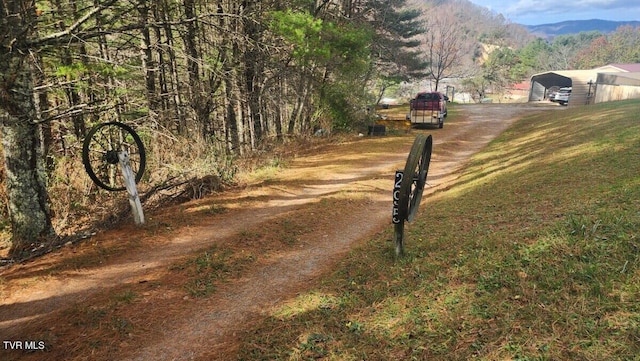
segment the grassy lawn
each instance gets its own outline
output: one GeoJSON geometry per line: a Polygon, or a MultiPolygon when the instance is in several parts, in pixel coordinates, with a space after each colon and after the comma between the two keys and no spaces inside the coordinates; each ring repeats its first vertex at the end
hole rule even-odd
{"type": "Polygon", "coordinates": [[[424,199],[417,220],[406,226],[407,257],[394,260],[391,227],[353,252],[319,286],[272,312],[266,321],[245,335],[240,359],[248,360],[410,360],[640,360],[640,149],[640,101],[629,101],[584,107],[524,118],[475,156],[453,187],[424,199]]]}

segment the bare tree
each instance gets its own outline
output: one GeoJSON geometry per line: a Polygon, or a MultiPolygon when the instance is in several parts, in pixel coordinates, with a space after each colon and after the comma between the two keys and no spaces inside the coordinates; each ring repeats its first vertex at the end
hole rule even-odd
{"type": "Polygon", "coordinates": [[[435,84],[434,90],[438,90],[439,85],[443,78],[466,75],[461,67],[463,57],[471,52],[470,46],[472,43],[467,41],[465,33],[454,17],[454,13],[442,10],[429,12],[429,17],[426,21],[429,30],[423,35],[423,47],[428,67],[429,76],[435,84]]]}

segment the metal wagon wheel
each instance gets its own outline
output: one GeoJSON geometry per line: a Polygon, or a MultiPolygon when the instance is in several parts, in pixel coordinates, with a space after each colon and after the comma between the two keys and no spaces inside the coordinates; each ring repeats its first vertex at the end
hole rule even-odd
{"type": "Polygon", "coordinates": [[[400,222],[395,225],[395,247],[396,255],[400,256],[404,254],[404,221],[412,221],[415,217],[420,204],[428,172],[432,150],[432,135],[427,136],[420,134],[415,139],[409,154],[403,173],[403,177],[400,185],[398,207],[400,222]]]}
{"type": "Polygon", "coordinates": [[[92,128],[84,140],[83,145],[82,160],[89,177],[101,188],[111,191],[119,191],[127,189],[119,168],[119,153],[126,151],[129,155],[130,166],[135,176],[136,183],[141,179],[145,169],[146,161],[145,149],[139,136],[132,128],[125,124],[118,122],[109,122],[100,124],[92,128]]]}

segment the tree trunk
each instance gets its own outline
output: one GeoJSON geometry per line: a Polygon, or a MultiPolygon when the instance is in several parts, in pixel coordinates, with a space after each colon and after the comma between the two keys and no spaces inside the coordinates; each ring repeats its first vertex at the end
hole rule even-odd
{"type": "Polygon", "coordinates": [[[235,72],[233,70],[228,74],[228,78],[225,81],[225,92],[227,99],[226,108],[227,106],[227,119],[228,135],[227,142],[228,146],[227,150],[233,154],[241,154],[242,152],[241,142],[242,128],[242,121],[240,105],[238,97],[238,92],[236,86],[235,72]]]}
{"type": "Polygon", "coordinates": [[[165,46],[169,59],[169,81],[167,85],[170,85],[170,91],[167,93],[171,95],[171,104],[174,111],[174,127],[177,133],[182,135],[186,134],[187,125],[183,109],[182,88],[179,81],[180,77],[175,49],[174,32],[170,23],[171,19],[169,18],[170,14],[164,13],[165,19],[164,29],[166,41],[165,46]]]}
{"type": "Polygon", "coordinates": [[[248,109],[251,132],[252,150],[262,140],[264,131],[264,121],[261,109],[261,98],[265,61],[260,49],[254,45],[259,44],[263,41],[262,29],[252,17],[256,19],[262,18],[262,6],[260,2],[250,1],[243,1],[242,6],[247,16],[242,22],[243,28],[250,40],[245,46],[248,48],[244,51],[245,75],[245,91],[248,102],[248,109]]]}
{"type": "MultiPolygon", "coordinates": [[[[77,86],[75,76],[70,74],[66,78],[65,92],[67,96],[68,105],[71,110],[77,107],[83,102],[77,86]]],[[[82,139],[86,133],[86,130],[83,112],[75,112],[71,117],[75,135],[78,139],[82,139]]],[[[71,67],[74,61],[71,49],[67,47],[61,49],[60,59],[64,66],[71,67]]],[[[72,12],[77,19],[78,13],[76,4],[73,0],[70,4],[72,12]]],[[[60,1],[56,1],[57,11],[60,15],[65,13],[60,1]]],[[[58,23],[58,27],[60,31],[66,30],[66,26],[61,18],[58,23]]]]}
{"type": "Polygon", "coordinates": [[[146,1],[141,0],[138,8],[140,21],[140,22],[146,25],[141,30],[141,37],[140,54],[142,70],[144,74],[145,82],[145,86],[147,98],[147,102],[149,106],[149,113],[154,116],[157,114],[158,108],[156,85],[156,64],[154,63],[153,56],[151,39],[151,35],[148,24],[149,12],[150,11],[146,1]]]}
{"type": "Polygon", "coordinates": [[[32,1],[0,2],[0,33],[5,34],[0,47],[0,128],[2,139],[6,176],[6,192],[8,196],[8,207],[12,232],[10,256],[18,256],[33,244],[43,241],[54,234],[52,224],[45,179],[45,168],[40,149],[39,127],[34,121],[36,117],[32,72],[29,53],[22,48],[34,30],[33,24],[36,17],[32,1]]]}
{"type": "Polygon", "coordinates": [[[212,104],[211,97],[205,94],[205,85],[201,80],[200,71],[200,54],[198,48],[198,39],[197,35],[198,31],[197,15],[194,0],[183,0],[183,6],[185,17],[188,22],[186,24],[186,31],[183,38],[185,48],[188,78],[189,78],[188,88],[189,92],[189,104],[195,115],[196,124],[200,129],[206,127],[209,121],[210,108],[212,104]]]}
{"type": "Polygon", "coordinates": [[[35,72],[34,77],[35,86],[41,88],[34,96],[37,118],[40,124],[40,129],[41,153],[46,165],[47,174],[55,169],[54,157],[50,154],[53,144],[53,136],[51,122],[43,120],[49,116],[49,105],[48,90],[45,85],[46,79],[43,71],[44,67],[40,54],[34,54],[33,60],[36,62],[38,71],[35,72]]]}
{"type": "Polygon", "coordinates": [[[8,208],[10,217],[12,234],[12,244],[10,252],[11,256],[18,256],[29,247],[34,244],[44,241],[55,233],[52,226],[48,197],[45,181],[45,172],[43,159],[40,153],[40,142],[38,134],[38,126],[23,118],[19,118],[3,112],[1,120],[3,150],[6,169],[6,189],[9,200],[8,208]]]}
{"type": "MultiPolygon", "coordinates": [[[[155,38],[157,42],[156,50],[159,94],[159,106],[163,113],[158,122],[165,127],[171,127],[167,113],[175,109],[170,98],[170,82],[171,76],[168,69],[172,66],[165,61],[165,54],[168,43],[163,41],[163,30],[165,31],[165,35],[167,34],[166,30],[167,24],[165,27],[155,26],[153,27],[155,38]]],[[[157,23],[166,23],[165,6],[158,2],[153,3],[153,20],[157,23]]]]}

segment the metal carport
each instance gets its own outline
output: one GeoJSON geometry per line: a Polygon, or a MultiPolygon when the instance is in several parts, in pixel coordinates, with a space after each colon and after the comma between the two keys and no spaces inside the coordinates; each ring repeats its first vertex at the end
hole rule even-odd
{"type": "Polygon", "coordinates": [[[594,69],[592,70],[569,70],[548,72],[536,74],[531,77],[531,89],[529,93],[529,101],[540,101],[544,100],[548,89],[554,86],[561,87],[572,87],[572,93],[568,105],[582,105],[589,104],[595,92],[595,83],[597,79],[598,71],[594,69]]]}

